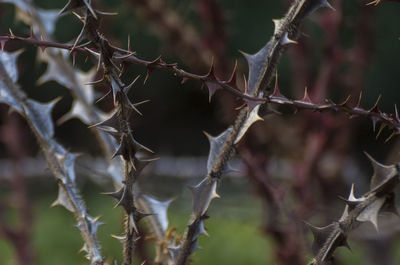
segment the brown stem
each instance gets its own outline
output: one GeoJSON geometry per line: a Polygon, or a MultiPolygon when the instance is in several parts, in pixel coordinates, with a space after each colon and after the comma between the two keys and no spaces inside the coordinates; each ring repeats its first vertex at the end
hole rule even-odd
{"type": "MultiPolygon", "coordinates": [[[[20,125],[20,119],[15,115],[10,115],[4,114],[6,110],[3,113],[3,119],[5,122],[0,131],[0,136],[1,140],[5,145],[10,157],[13,157],[13,166],[10,189],[11,189],[10,201],[12,205],[14,205],[18,215],[18,224],[12,228],[7,225],[5,220],[1,216],[0,221],[3,233],[11,242],[17,254],[18,264],[24,264],[31,265],[35,263],[33,248],[31,241],[32,225],[33,220],[32,215],[32,205],[28,196],[26,181],[22,174],[21,175],[17,165],[19,160],[24,159],[27,155],[29,145],[27,141],[28,139],[20,133],[24,131],[20,125]]],[[[0,212],[5,212],[5,206],[1,206],[0,212]]]]}
{"type": "MultiPolygon", "coordinates": [[[[142,65],[149,69],[160,69],[171,72],[176,76],[183,78],[185,82],[188,79],[198,80],[204,82],[209,82],[219,86],[233,95],[241,98],[247,100],[261,103],[265,101],[265,100],[255,97],[249,96],[228,84],[228,82],[219,80],[213,75],[204,74],[206,75],[190,73],[178,67],[176,63],[166,63],[160,57],[153,61],[148,61],[138,58],[129,51],[114,47],[117,51],[113,54],[113,60],[119,62],[132,63],[142,65]]],[[[75,46],[72,44],[63,44],[50,41],[38,40],[32,37],[24,38],[12,34],[9,36],[0,36],[0,43],[4,44],[9,41],[17,41],[34,45],[45,48],[46,47],[53,47],[63,49],[70,50],[75,46]]],[[[90,55],[89,50],[81,47],[75,47],[73,53],[78,52],[86,55],[90,55]]],[[[94,52],[98,52],[95,49],[94,52]]]]}

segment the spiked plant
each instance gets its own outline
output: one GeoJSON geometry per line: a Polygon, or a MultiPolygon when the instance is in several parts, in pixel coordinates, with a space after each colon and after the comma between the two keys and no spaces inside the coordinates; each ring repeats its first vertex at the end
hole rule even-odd
{"type": "Polygon", "coordinates": [[[83,249],[87,252],[87,256],[91,261],[92,264],[103,264],[103,258],[100,251],[100,247],[96,238],[96,232],[99,225],[98,218],[92,218],[88,213],[85,205],[75,184],[76,179],[74,166],[76,155],[69,152],[53,138],[54,134],[54,126],[51,119],[51,112],[57,100],[52,101],[48,103],[41,103],[27,98],[26,94],[20,90],[16,82],[18,75],[16,66],[16,62],[19,52],[11,54],[2,52],[0,59],[0,73],[2,78],[0,83],[1,93],[1,101],[9,104],[12,109],[24,116],[35,135],[46,158],[49,167],[58,182],[59,188],[59,194],[57,199],[53,205],[62,205],[69,211],[73,212],[78,222],[77,227],[80,229],[85,242],[83,249]]]}
{"type": "Polygon", "coordinates": [[[383,2],[389,2],[390,1],[395,2],[399,2],[399,0],[375,0],[371,2],[368,4],[372,4],[377,5],[383,2]]]}
{"type": "MultiPolygon", "coordinates": [[[[332,8],[326,0],[295,0],[284,17],[273,21],[275,26],[274,35],[256,54],[243,53],[248,63],[248,79],[242,92],[236,84],[236,65],[229,80],[218,79],[213,64],[207,74],[194,74],[179,68],[177,64],[169,64],[159,57],[150,62],[139,58],[130,50],[114,46],[99,29],[101,18],[112,14],[97,10],[89,0],[70,0],[59,13],[73,12],[83,24],[81,32],[72,44],[63,44],[51,41],[50,36],[54,28],[55,12],[46,13],[36,9],[29,1],[14,1],[25,21],[32,25],[31,37],[26,38],[17,36],[10,30],[9,36],[0,36],[2,50],[8,42],[22,42],[39,46],[43,52],[42,59],[48,63],[48,69],[38,82],[54,80],[71,89],[74,99],[72,110],[62,118],[61,123],[74,116],[97,129],[96,134],[105,156],[114,158],[109,167],[109,174],[115,185],[116,191],[107,194],[117,199],[117,205],[125,209],[125,233],[117,238],[123,242],[123,265],[132,264],[135,244],[139,236],[138,222],[145,217],[157,239],[157,264],[187,264],[190,256],[198,247],[197,240],[201,234],[207,235],[204,222],[208,217],[208,210],[213,199],[218,198],[217,189],[224,175],[233,170],[228,162],[234,155],[236,146],[254,123],[262,119],[259,114],[262,103],[292,106],[296,109],[307,109],[320,112],[330,110],[344,112],[352,116],[368,116],[374,124],[381,123],[380,132],[387,126],[393,131],[390,137],[400,133],[400,120],[396,109],[394,114],[387,114],[378,109],[377,103],[368,111],[360,106],[361,97],[355,108],[348,104],[348,97],[343,103],[337,104],[328,100],[324,104],[313,103],[306,90],[301,100],[290,100],[280,93],[276,76],[273,90],[271,85],[278,61],[289,45],[294,44],[300,36],[299,25],[316,10],[323,7],[332,8]],[[121,80],[125,63],[135,63],[145,66],[147,70],[146,81],[153,69],[164,69],[182,78],[184,82],[189,79],[199,80],[208,87],[210,99],[221,88],[242,99],[245,103],[233,124],[216,137],[206,134],[211,144],[207,162],[207,174],[198,184],[190,188],[193,194],[192,214],[185,234],[181,241],[167,233],[168,224],[166,210],[170,201],[162,202],[142,193],[137,184],[139,175],[146,165],[155,160],[151,158],[152,151],[134,139],[133,116],[141,113],[138,108],[143,102],[133,103],[128,94],[137,78],[127,85],[121,80]],[[92,81],[95,71],[83,74],[74,69],[63,54],[55,48],[69,51],[73,58],[79,52],[94,57],[97,62],[97,71],[103,75],[97,82],[102,82],[110,88],[115,108],[110,114],[105,114],[92,107],[94,99],[91,84],[86,88],[82,83],[92,81]],[[37,33],[43,37],[39,40],[35,37],[37,33]]],[[[68,152],[54,138],[54,127],[50,115],[56,101],[44,104],[29,99],[17,86],[16,54],[2,52],[1,63],[0,101],[5,103],[26,118],[36,136],[49,165],[60,186],[59,196],[56,202],[74,213],[85,242],[83,249],[92,264],[104,264],[96,238],[96,230],[100,223],[97,218],[90,217],[76,187],[74,167],[75,155],[68,152]]],[[[372,160],[375,170],[371,185],[371,190],[360,198],[355,197],[352,190],[348,199],[346,209],[339,221],[324,228],[311,227],[316,239],[314,246],[315,257],[310,264],[330,264],[335,248],[346,244],[347,234],[362,222],[370,221],[377,227],[377,214],[385,207],[393,208],[393,191],[398,182],[398,166],[384,166],[372,160]]]]}
{"type": "MultiPolygon", "coordinates": [[[[59,120],[59,123],[64,122],[69,119],[76,117],[86,124],[94,124],[105,131],[111,127],[116,126],[118,110],[110,114],[103,113],[92,106],[94,93],[91,81],[92,81],[94,72],[84,73],[75,70],[64,55],[59,51],[50,48],[41,54],[41,60],[48,62],[48,68],[44,75],[40,78],[39,82],[42,83],[50,80],[54,80],[72,90],[75,100],[71,111],[59,120]],[[100,123],[100,117],[111,116],[104,122],[100,123]]],[[[46,36],[46,40],[54,29],[55,18],[58,12],[53,12],[39,11],[28,1],[20,1],[16,3],[18,16],[22,18],[32,26],[31,35],[29,39],[36,40],[35,35],[46,36]],[[48,13],[50,15],[40,15],[48,13]]],[[[163,240],[165,231],[167,226],[166,211],[170,201],[162,202],[150,196],[140,193],[137,197],[137,203],[150,212],[156,212],[159,214],[151,217],[149,222],[152,227],[155,234],[159,240],[163,240]]],[[[94,130],[106,157],[112,157],[112,149],[116,147],[116,142],[114,138],[100,130],[94,130]]],[[[117,188],[121,189],[122,182],[121,179],[121,162],[119,158],[115,158],[109,162],[108,173],[117,188]]],[[[5,91],[1,100],[18,109],[18,104],[14,98],[5,91]]],[[[62,199],[66,196],[60,193],[59,200],[53,205],[67,203],[62,199]]],[[[148,163],[153,160],[143,160],[140,170],[148,163]]],[[[68,163],[69,170],[73,170],[73,163],[68,163]]],[[[50,127],[52,125],[50,117],[46,117],[50,127]]],[[[119,192],[110,194],[117,197],[121,195],[119,192]]],[[[125,91],[127,92],[131,86],[128,86],[125,91]]],[[[82,249],[88,251],[87,246],[82,249]]],[[[13,57],[15,65],[16,58],[13,57]]],[[[41,47],[43,52],[46,49],[41,47]]],[[[13,65],[10,69],[17,66],[13,65]]]]}
{"type": "Polygon", "coordinates": [[[383,165],[376,161],[368,155],[374,169],[374,173],[370,183],[370,190],[357,199],[354,194],[354,184],[351,188],[350,194],[347,199],[343,198],[346,204],[344,211],[340,219],[336,222],[324,227],[316,227],[308,224],[315,238],[313,246],[314,257],[310,264],[315,265],[326,265],[333,264],[333,255],[336,248],[342,246],[350,247],[347,242],[347,235],[361,224],[365,222],[371,222],[378,231],[378,214],[383,211],[389,211],[397,215],[398,213],[394,203],[394,191],[399,182],[399,165],[383,165]]]}
{"type": "MultiPolygon", "coordinates": [[[[177,264],[186,264],[189,255],[197,248],[197,239],[202,230],[206,212],[212,199],[217,197],[216,191],[217,183],[225,173],[231,170],[228,162],[235,152],[234,147],[241,139],[251,125],[256,121],[261,119],[258,115],[260,103],[244,99],[247,105],[239,114],[233,125],[217,137],[209,137],[210,143],[210,151],[207,164],[207,175],[202,182],[192,189],[193,193],[193,216],[184,240],[178,255],[177,264]]],[[[274,21],[275,26],[274,35],[271,39],[260,51],[253,55],[248,54],[244,54],[249,66],[249,79],[246,83],[245,95],[261,98],[267,93],[267,88],[273,77],[276,64],[287,45],[294,43],[298,35],[298,25],[315,10],[321,7],[330,7],[327,1],[295,1],[284,18],[274,21]]],[[[211,86],[210,92],[211,94],[216,88],[211,86]]],[[[209,76],[213,73],[211,69],[209,76]]]]}

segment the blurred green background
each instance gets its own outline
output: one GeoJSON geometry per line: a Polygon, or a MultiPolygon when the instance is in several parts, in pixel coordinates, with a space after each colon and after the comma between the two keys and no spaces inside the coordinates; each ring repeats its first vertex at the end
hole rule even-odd
{"type": "MultiPolygon", "coordinates": [[[[220,189],[221,199],[215,200],[209,212],[210,217],[205,226],[210,237],[200,236],[199,243],[202,248],[195,253],[192,258],[193,264],[247,264],[252,265],[261,264],[276,265],[272,257],[274,246],[272,241],[262,232],[260,223],[262,219],[260,202],[252,195],[247,181],[226,179],[220,189]]],[[[75,226],[76,222],[73,216],[62,207],[49,207],[56,197],[56,186],[51,179],[42,179],[28,183],[33,186],[30,196],[33,202],[34,216],[33,232],[32,237],[37,264],[46,265],[56,265],[88,264],[80,251],[83,243],[79,231],[75,226]]],[[[110,236],[122,234],[122,209],[113,207],[115,202],[110,198],[99,193],[103,190],[92,183],[88,183],[81,188],[91,216],[100,216],[103,223],[98,230],[98,238],[102,247],[102,253],[110,263],[115,260],[121,262],[122,245],[115,239],[110,236]]],[[[185,189],[185,182],[156,176],[152,181],[148,182],[145,189],[165,199],[173,196],[176,198],[168,212],[170,226],[177,228],[177,232],[184,233],[191,209],[191,196],[189,191],[185,189]],[[153,191],[155,185],[157,193],[153,191]]],[[[335,256],[345,264],[368,264],[362,248],[355,242],[350,241],[352,252],[347,249],[339,248],[335,256]]],[[[0,239],[0,264],[9,265],[15,264],[14,253],[8,242],[0,239]]],[[[396,243],[398,247],[392,250],[397,262],[400,262],[400,245],[396,243]]],[[[154,253],[154,248],[150,243],[148,253],[154,253]]],[[[13,215],[11,211],[8,216],[12,221],[13,215]]],[[[305,260],[310,260],[310,256],[305,256],[305,260]]],[[[135,264],[141,264],[137,260],[135,264]]]]}
{"type": "MultiPolygon", "coordinates": [[[[224,184],[220,193],[223,199],[215,202],[210,213],[212,217],[207,223],[207,230],[211,237],[201,237],[200,244],[204,250],[199,250],[193,257],[194,264],[258,264],[262,263],[273,264],[270,259],[271,243],[263,237],[259,227],[260,215],[260,206],[258,201],[249,195],[248,188],[242,189],[247,186],[243,181],[235,182],[227,180],[224,184]]],[[[56,264],[63,265],[87,263],[79,251],[82,246],[82,241],[79,231],[75,226],[76,222],[73,216],[62,207],[49,208],[56,195],[56,185],[51,183],[52,179],[42,179],[42,181],[36,181],[30,184],[40,188],[40,192],[33,191],[30,195],[33,202],[34,212],[34,225],[32,238],[36,256],[37,264],[50,265],[56,264]]],[[[114,260],[121,261],[122,246],[118,241],[110,236],[122,234],[122,212],[120,208],[114,209],[114,201],[110,198],[100,194],[102,190],[91,182],[82,187],[85,200],[92,216],[101,216],[101,221],[105,223],[99,228],[98,237],[101,244],[103,254],[110,262],[114,260]]],[[[185,182],[157,177],[147,184],[148,188],[154,185],[158,187],[156,194],[162,198],[171,198],[172,193],[176,199],[172,204],[168,214],[171,227],[175,226],[178,232],[183,233],[190,216],[190,205],[191,197],[189,191],[184,190],[185,182]]],[[[0,240],[0,264],[14,264],[13,259],[14,253],[7,242],[0,240]]],[[[148,253],[153,253],[154,249],[150,245],[148,253]]],[[[9,218],[13,218],[11,212],[9,218]]]]}

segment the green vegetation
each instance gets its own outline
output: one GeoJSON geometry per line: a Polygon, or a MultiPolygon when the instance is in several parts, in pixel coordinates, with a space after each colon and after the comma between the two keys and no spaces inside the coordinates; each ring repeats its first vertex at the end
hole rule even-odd
{"type": "MultiPolygon", "coordinates": [[[[212,218],[208,220],[207,227],[210,237],[200,237],[199,244],[204,250],[197,251],[192,257],[193,265],[205,264],[209,265],[226,264],[262,264],[273,265],[273,245],[264,235],[261,229],[261,205],[256,198],[248,196],[247,186],[241,179],[238,184],[234,181],[227,180],[221,193],[225,200],[217,200],[210,211],[212,218]]],[[[75,219],[63,207],[55,207],[48,209],[56,196],[54,192],[47,190],[33,197],[34,212],[33,243],[35,249],[37,265],[58,265],[87,264],[87,260],[79,253],[79,248],[83,243],[78,229],[74,229],[75,219]]],[[[102,251],[105,256],[120,262],[121,244],[109,235],[119,235],[122,231],[122,208],[113,208],[114,202],[111,198],[100,194],[100,190],[89,184],[84,189],[85,199],[93,216],[101,215],[101,219],[105,224],[99,228],[99,239],[103,247],[102,251]]],[[[190,197],[188,192],[184,191],[172,204],[169,213],[169,218],[171,225],[177,228],[177,232],[183,233],[187,222],[188,213],[190,209],[190,197]]],[[[352,242],[353,253],[345,249],[339,250],[337,254],[342,260],[346,260],[345,264],[365,264],[361,247],[352,242]]],[[[13,251],[7,242],[0,240],[0,264],[8,265],[15,264],[13,251]]],[[[36,190],[41,186],[36,183],[31,190],[36,190]]],[[[153,249],[149,249],[149,253],[154,253],[153,249]]],[[[164,194],[167,189],[164,184],[164,194]]],[[[172,185],[172,189],[179,185],[172,185]]],[[[170,183],[176,182],[171,179],[170,183]]],[[[396,259],[400,260],[399,254],[396,259]]]]}

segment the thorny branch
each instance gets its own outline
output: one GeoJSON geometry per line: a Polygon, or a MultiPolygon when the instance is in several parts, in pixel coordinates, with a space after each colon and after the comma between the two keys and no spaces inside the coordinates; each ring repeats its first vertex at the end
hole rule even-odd
{"type": "MultiPolygon", "coordinates": [[[[378,106],[379,98],[375,105],[369,110],[364,109],[360,106],[361,94],[358,104],[354,107],[350,107],[348,103],[349,97],[342,103],[338,104],[327,99],[325,104],[316,104],[312,102],[306,90],[304,97],[299,100],[294,100],[288,99],[280,94],[279,89],[276,89],[272,95],[263,97],[254,97],[242,92],[236,88],[236,82],[233,86],[234,74],[229,81],[221,81],[216,78],[213,68],[205,75],[200,75],[188,72],[177,67],[177,64],[166,63],[160,57],[153,61],[147,61],[139,58],[126,51],[127,55],[115,52],[114,58],[120,63],[124,62],[140,64],[151,70],[156,68],[169,71],[180,77],[184,78],[184,82],[188,79],[200,80],[207,84],[210,89],[210,93],[214,93],[219,86],[232,94],[245,100],[250,107],[266,102],[282,105],[290,105],[300,110],[302,109],[316,111],[324,111],[331,110],[337,112],[345,112],[353,116],[364,116],[369,118],[373,121],[374,125],[379,122],[388,127],[394,130],[391,137],[400,133],[400,122],[396,107],[394,114],[383,113],[378,106]]],[[[69,50],[73,48],[73,44],[62,44],[49,41],[40,41],[31,36],[27,38],[15,36],[12,32],[9,36],[0,36],[0,42],[5,43],[11,40],[21,41],[25,43],[33,44],[43,48],[51,47],[55,47],[69,50]]],[[[78,52],[89,55],[90,53],[88,49],[78,47],[74,49],[73,56],[78,52]]]]}
{"type": "MultiPolygon", "coordinates": [[[[335,176],[346,161],[344,149],[349,148],[349,137],[351,130],[350,121],[337,116],[320,115],[316,113],[304,112],[296,118],[300,124],[294,124],[278,117],[270,117],[267,122],[254,128],[246,138],[245,142],[240,144],[238,152],[245,163],[249,178],[263,203],[263,231],[275,241],[274,254],[276,263],[289,265],[304,264],[305,239],[303,234],[303,224],[298,220],[307,220],[318,209],[328,207],[333,194],[337,194],[337,189],[331,189],[331,177],[335,176]],[[279,209],[271,198],[273,191],[278,192],[284,190],[279,199],[284,204],[279,209]],[[267,154],[251,150],[248,146],[262,146],[267,144],[263,141],[268,141],[267,146],[268,150],[267,154]],[[275,177],[288,175],[289,171],[293,177],[289,185],[275,177]],[[275,169],[277,164],[281,165],[279,170],[275,169]],[[285,135],[295,133],[296,137],[285,135]],[[282,209],[286,209],[291,214],[287,214],[282,209]],[[264,137],[257,137],[261,132],[264,137]],[[319,185],[316,193],[315,185],[319,185]],[[339,123],[349,126],[340,126],[339,123]],[[334,138],[328,137],[335,134],[334,138]],[[265,140],[272,137],[271,141],[265,140]],[[322,167],[329,170],[321,170],[322,167]]],[[[289,51],[291,59],[291,63],[294,67],[292,74],[292,94],[301,98],[304,92],[304,84],[312,84],[308,95],[316,102],[322,102],[328,92],[328,87],[335,87],[339,78],[334,72],[342,65],[345,58],[354,58],[354,63],[365,60],[365,56],[343,56],[346,51],[337,43],[343,20],[343,14],[342,1],[338,0],[333,3],[336,11],[316,14],[314,19],[325,33],[321,49],[323,53],[321,62],[317,65],[317,76],[313,71],[310,53],[320,42],[315,43],[306,38],[299,39],[298,44],[293,46],[289,51]]],[[[352,70],[345,75],[352,77],[346,88],[350,86],[355,88],[348,94],[358,93],[361,86],[354,86],[357,80],[362,80],[363,68],[353,67],[358,74],[355,80],[352,70]]],[[[373,43],[365,40],[368,36],[364,27],[355,29],[356,34],[362,36],[366,43],[373,43]]],[[[367,54],[372,51],[364,51],[366,46],[356,42],[357,52],[348,54],[360,54],[361,51],[367,54]]],[[[372,18],[365,15],[365,10],[374,10],[360,3],[363,13],[359,16],[363,20],[372,18]]],[[[325,213],[324,218],[329,218],[329,214],[325,213]]]]}
{"type": "MultiPolygon", "coordinates": [[[[290,100],[280,94],[276,81],[275,90],[270,94],[269,88],[274,75],[276,65],[289,44],[294,44],[299,36],[298,27],[312,12],[321,7],[331,7],[326,0],[298,0],[293,2],[284,18],[275,21],[275,31],[270,41],[256,54],[244,54],[249,65],[248,83],[246,80],[244,92],[240,91],[236,84],[236,67],[230,79],[223,81],[218,78],[212,65],[209,72],[204,75],[194,74],[178,68],[177,64],[168,64],[159,57],[153,61],[141,60],[131,51],[129,45],[127,50],[113,46],[99,30],[100,18],[108,14],[95,9],[89,0],[70,0],[60,13],[73,11],[83,24],[82,30],[73,45],[63,44],[37,39],[32,31],[31,36],[27,38],[15,36],[10,29],[9,36],[0,36],[0,42],[2,50],[8,41],[18,41],[39,46],[43,51],[49,47],[69,50],[75,58],[77,52],[95,56],[98,61],[98,70],[102,67],[104,74],[103,81],[110,86],[116,108],[111,117],[94,125],[109,134],[119,142],[119,146],[114,156],[122,156],[124,168],[124,181],[121,189],[109,194],[118,200],[117,206],[123,206],[126,212],[125,235],[119,238],[124,242],[124,265],[132,264],[134,246],[138,235],[137,224],[139,220],[152,212],[154,205],[141,205],[143,209],[139,210],[137,201],[141,196],[137,189],[136,180],[142,169],[153,160],[144,158],[150,150],[136,141],[133,136],[133,129],[130,122],[133,113],[140,113],[137,107],[140,103],[133,104],[127,95],[134,82],[127,86],[119,79],[123,71],[122,63],[135,63],[147,67],[147,78],[153,69],[163,69],[183,78],[183,82],[189,79],[200,80],[207,86],[211,97],[218,89],[224,89],[234,95],[243,99],[247,106],[242,109],[233,125],[215,138],[207,134],[210,142],[210,151],[207,164],[207,174],[199,184],[191,188],[193,195],[193,214],[186,233],[180,245],[173,241],[166,243],[166,257],[160,259],[162,263],[186,265],[190,255],[198,248],[197,239],[200,234],[207,234],[204,227],[204,221],[207,217],[207,211],[212,200],[219,197],[216,192],[218,183],[226,172],[230,171],[229,161],[235,153],[235,147],[252,124],[261,119],[258,115],[260,104],[265,102],[291,106],[297,109],[307,109],[315,111],[324,111],[329,110],[345,112],[353,116],[365,116],[370,118],[374,123],[382,122],[378,134],[388,125],[394,131],[389,138],[400,132],[400,120],[396,109],[394,114],[387,114],[380,111],[376,104],[369,111],[360,107],[361,96],[358,104],[354,107],[348,106],[348,99],[338,105],[328,100],[325,104],[314,104],[306,92],[301,100],[290,100]],[[89,40],[87,44],[79,45],[83,40],[89,40]]],[[[6,96],[2,101],[7,103],[26,118],[36,135],[53,173],[59,181],[60,191],[57,203],[74,212],[86,243],[84,247],[92,264],[104,264],[96,238],[96,228],[101,223],[87,215],[87,211],[75,187],[75,178],[73,168],[75,156],[69,153],[53,139],[53,125],[49,116],[54,103],[43,104],[27,99],[25,94],[16,87],[15,58],[12,67],[0,65],[2,91],[6,96]]],[[[352,193],[346,201],[348,205],[340,221],[323,230],[324,235],[329,232],[327,239],[316,238],[317,243],[323,243],[317,250],[313,264],[324,264],[330,260],[334,249],[341,244],[349,231],[356,227],[355,223],[370,220],[376,225],[376,215],[384,205],[392,201],[393,184],[398,184],[398,166],[383,166],[376,163],[379,172],[374,175],[370,192],[357,200],[352,193]]],[[[167,201],[156,214],[164,213],[168,205],[167,201]]],[[[161,234],[165,234],[167,222],[159,222],[163,227],[161,234]]],[[[160,208],[161,202],[156,202],[160,208]]]]}
{"type": "Polygon", "coordinates": [[[348,234],[364,222],[371,222],[378,231],[378,215],[383,211],[388,211],[398,215],[395,205],[394,191],[400,180],[400,164],[386,166],[379,163],[373,159],[368,155],[374,168],[374,173],[371,180],[370,190],[357,199],[354,194],[354,186],[352,186],[350,193],[347,199],[342,198],[346,203],[345,209],[339,221],[333,223],[327,226],[321,228],[308,225],[313,233],[314,237],[313,251],[315,256],[309,265],[328,265],[333,264],[333,255],[336,248],[342,246],[348,247],[347,238],[348,234]]]}
{"type": "MultiPolygon", "coordinates": [[[[104,74],[104,80],[111,88],[116,109],[112,117],[96,125],[98,127],[116,138],[120,144],[113,156],[121,156],[124,164],[124,178],[123,187],[119,190],[110,194],[118,200],[117,206],[123,206],[126,212],[125,223],[125,234],[120,238],[123,243],[123,264],[128,265],[132,264],[134,246],[139,234],[138,227],[138,221],[147,215],[136,208],[134,186],[138,175],[145,166],[153,160],[144,160],[138,156],[137,152],[143,150],[152,152],[136,141],[133,137],[133,132],[130,123],[131,116],[133,112],[139,112],[136,106],[140,104],[134,104],[128,99],[127,95],[134,82],[127,87],[120,79],[121,68],[113,60],[114,49],[110,45],[107,39],[98,31],[99,23],[98,16],[106,14],[96,10],[90,6],[90,3],[81,3],[78,17],[83,23],[83,28],[76,40],[73,48],[84,38],[89,40],[98,50],[97,56],[98,62],[98,68],[103,66],[104,74]],[[110,129],[104,128],[109,127],[110,129]]],[[[61,12],[65,12],[77,8],[70,1],[61,12]]]]}
{"type": "MultiPolygon", "coordinates": [[[[234,147],[240,140],[250,126],[256,121],[260,119],[258,115],[258,106],[248,104],[247,108],[242,109],[233,125],[217,137],[209,137],[210,145],[210,152],[207,166],[208,172],[207,176],[197,186],[192,188],[193,196],[193,216],[183,242],[178,253],[177,264],[182,265],[186,264],[189,256],[192,252],[198,248],[197,241],[199,234],[204,233],[204,221],[206,213],[212,199],[218,197],[216,191],[217,183],[221,178],[223,174],[230,170],[228,162],[235,152],[234,147]]],[[[262,97],[273,77],[273,73],[277,62],[288,44],[295,43],[293,39],[297,38],[297,28],[300,22],[316,9],[323,6],[330,6],[326,1],[297,1],[293,3],[285,17],[279,20],[274,20],[275,26],[274,36],[259,52],[253,55],[244,54],[249,64],[249,80],[246,84],[245,94],[262,97]]]]}
{"type": "MultiPolygon", "coordinates": [[[[149,75],[154,69],[162,69],[171,72],[176,76],[183,78],[183,82],[186,82],[188,79],[199,80],[205,83],[209,88],[213,92],[220,87],[232,94],[243,99],[260,103],[264,102],[264,100],[260,98],[256,98],[245,94],[236,88],[236,68],[235,68],[231,78],[229,80],[223,81],[219,80],[215,75],[213,66],[211,67],[209,72],[203,75],[191,73],[182,69],[175,63],[166,63],[159,57],[152,61],[148,61],[141,59],[134,55],[132,51],[122,49],[111,46],[115,49],[112,60],[118,63],[132,63],[142,65],[146,67],[149,75]]],[[[8,41],[17,41],[38,46],[44,51],[47,47],[51,47],[69,50],[73,49],[72,56],[75,57],[78,52],[87,55],[99,53],[96,49],[89,49],[81,47],[76,47],[72,44],[63,44],[51,41],[39,40],[33,35],[28,38],[16,36],[11,30],[9,36],[0,36],[0,44],[3,49],[8,41]]]]}
{"type": "Polygon", "coordinates": [[[342,112],[348,114],[352,118],[358,116],[366,117],[371,119],[375,130],[377,123],[381,123],[378,133],[378,137],[382,131],[386,126],[393,130],[391,135],[387,139],[386,141],[390,140],[393,136],[400,134],[400,119],[396,105],[394,114],[388,114],[381,111],[378,106],[380,96],[371,109],[364,109],[360,106],[361,102],[362,94],[361,92],[357,105],[353,107],[349,105],[350,95],[343,103],[335,103],[330,100],[326,100],[326,103],[318,104],[313,103],[305,89],[304,97],[300,100],[292,100],[288,99],[280,93],[277,85],[273,93],[273,94],[267,97],[267,102],[282,105],[292,106],[297,110],[308,110],[321,112],[326,111],[342,112]]]}
{"type": "Polygon", "coordinates": [[[97,229],[100,224],[97,219],[89,216],[85,205],[75,185],[75,179],[74,162],[77,156],[70,153],[54,140],[54,128],[51,119],[51,112],[57,100],[46,104],[44,104],[28,99],[15,83],[18,75],[16,68],[16,61],[18,53],[10,55],[3,52],[0,58],[0,87],[2,95],[2,101],[7,103],[16,111],[23,115],[34,133],[45,156],[49,167],[59,184],[59,197],[53,205],[62,205],[74,214],[78,222],[78,227],[80,230],[85,242],[83,249],[87,252],[87,256],[93,265],[98,265],[103,264],[103,258],[100,251],[100,247],[96,238],[96,233],[97,229]]]}
{"type": "MultiPolygon", "coordinates": [[[[63,122],[69,119],[76,117],[86,124],[99,124],[101,120],[106,114],[94,108],[93,103],[94,99],[93,96],[92,85],[83,84],[92,80],[93,76],[93,70],[87,73],[83,73],[73,68],[66,57],[60,52],[50,48],[42,51],[41,59],[48,63],[48,68],[44,75],[38,80],[42,83],[50,80],[54,80],[70,89],[75,99],[73,106],[70,112],[60,119],[59,122],[63,122]]],[[[31,2],[26,0],[15,3],[18,12],[22,12],[22,14],[17,16],[23,18],[25,22],[31,25],[31,37],[37,35],[44,36],[48,39],[55,27],[55,22],[58,12],[40,10],[34,7],[31,2]]],[[[136,202],[142,209],[146,209],[150,212],[156,212],[159,214],[148,217],[148,222],[152,231],[159,240],[163,240],[166,224],[166,210],[168,206],[168,202],[161,202],[149,196],[144,196],[136,186],[137,194],[136,202]]],[[[115,139],[110,135],[100,130],[94,130],[97,136],[100,144],[104,151],[105,157],[110,158],[113,154],[114,150],[117,146],[115,139]]],[[[115,157],[110,163],[107,171],[117,189],[121,189],[121,172],[123,171],[120,159],[115,157]]]]}
{"type": "MultiPolygon", "coordinates": [[[[215,75],[213,68],[205,75],[200,75],[188,72],[177,67],[177,64],[166,63],[160,57],[153,61],[147,61],[139,58],[132,54],[132,52],[126,51],[125,55],[115,52],[114,58],[120,63],[125,62],[143,65],[150,70],[157,68],[169,71],[180,77],[184,78],[184,82],[188,79],[200,80],[208,85],[212,95],[219,86],[234,95],[243,99],[252,107],[264,102],[274,103],[282,105],[290,105],[298,109],[308,109],[314,111],[323,111],[330,110],[344,112],[351,115],[364,116],[371,118],[374,124],[382,121],[384,125],[394,129],[393,136],[400,132],[400,122],[397,114],[397,108],[394,114],[388,114],[380,111],[377,104],[369,110],[362,109],[359,104],[353,108],[347,105],[348,97],[344,103],[336,104],[327,99],[327,104],[313,104],[306,91],[302,100],[290,100],[280,94],[278,89],[271,96],[261,97],[254,97],[237,89],[235,79],[235,71],[232,75],[231,79],[227,81],[220,81],[215,75]]],[[[36,45],[44,49],[48,47],[55,47],[69,50],[73,48],[73,44],[62,44],[49,41],[39,41],[33,36],[27,38],[15,36],[11,31],[10,36],[0,36],[0,40],[3,48],[7,41],[14,40],[36,45]]],[[[78,51],[87,55],[90,53],[88,49],[79,48],[74,48],[73,57],[78,51]]]]}

